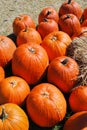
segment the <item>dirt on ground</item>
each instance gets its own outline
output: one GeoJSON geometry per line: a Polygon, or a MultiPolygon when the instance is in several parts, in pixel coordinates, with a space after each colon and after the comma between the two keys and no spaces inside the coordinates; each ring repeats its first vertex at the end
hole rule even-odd
{"type": "MultiPolygon", "coordinates": [[[[38,15],[43,8],[47,6],[52,6],[58,11],[60,6],[61,6],[62,3],[66,1],[67,0],[8,0],[10,1],[4,0],[0,0],[0,35],[8,35],[12,33],[13,31],[12,25],[13,21],[15,18],[16,17],[20,14],[27,14],[31,16],[32,18],[36,23],[37,25],[38,21],[38,15]]],[[[85,7],[87,7],[87,0],[76,0],[76,2],[78,2],[84,10],[85,7]]]]}

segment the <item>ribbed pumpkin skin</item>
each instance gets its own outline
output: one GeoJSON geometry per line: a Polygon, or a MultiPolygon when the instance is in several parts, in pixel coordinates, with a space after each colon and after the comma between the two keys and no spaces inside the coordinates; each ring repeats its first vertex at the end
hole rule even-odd
{"type": "Polygon", "coordinates": [[[48,7],[43,8],[39,14],[38,17],[38,23],[42,22],[44,19],[45,18],[49,19],[53,19],[54,21],[58,23],[59,17],[58,13],[57,12],[52,6],[48,6],[48,7]]]}
{"type": "Polygon", "coordinates": [[[12,60],[13,54],[16,49],[16,45],[15,44],[11,39],[6,36],[4,36],[0,35],[0,66],[4,67],[12,60]]]}
{"type": "Polygon", "coordinates": [[[80,111],[82,112],[78,112],[74,114],[70,117],[69,118],[65,123],[63,130],[87,130],[87,111],[80,111]]]}
{"type": "Polygon", "coordinates": [[[72,58],[65,56],[60,56],[62,57],[58,57],[53,60],[49,65],[47,75],[48,82],[55,84],[57,87],[61,89],[61,91],[65,92],[66,93],[70,92],[71,90],[74,86],[77,80],[77,79],[79,72],[79,68],[77,64],[72,58]]]}
{"type": "Polygon", "coordinates": [[[79,86],[75,88],[71,93],[69,99],[69,103],[72,111],[75,112],[83,111],[87,111],[87,86],[79,86]]]}
{"type": "Polygon", "coordinates": [[[16,41],[18,46],[22,44],[29,43],[30,45],[31,41],[33,43],[41,44],[42,40],[40,34],[37,32],[39,31],[37,31],[33,28],[27,28],[26,26],[26,29],[21,30],[19,34],[17,36],[17,41],[16,41]]]}
{"type": "Polygon", "coordinates": [[[81,26],[80,22],[77,17],[73,14],[64,14],[66,15],[62,15],[59,19],[59,22],[58,22],[60,29],[60,30],[65,32],[71,37],[73,36],[71,35],[77,34],[75,35],[79,35],[81,31],[81,26]]]}
{"type": "Polygon", "coordinates": [[[66,110],[67,106],[66,101],[63,94],[62,93],[57,87],[51,84],[47,83],[42,83],[40,84],[39,84],[33,88],[28,96],[26,101],[26,105],[27,111],[29,115],[33,122],[34,122],[38,125],[42,127],[49,127],[53,126],[57,123],[58,123],[63,120],[64,116],[65,118],[66,110]]]}
{"type": "Polygon", "coordinates": [[[36,44],[24,44],[20,46],[19,46],[14,53],[12,61],[12,71],[14,75],[17,75],[25,79],[29,84],[34,85],[32,84],[37,84],[42,78],[44,74],[45,73],[47,68],[49,64],[49,59],[47,54],[44,48],[43,49],[40,45],[36,44]]]}
{"type": "Polygon", "coordinates": [[[66,55],[66,50],[67,48],[70,44],[72,40],[71,39],[68,34],[62,31],[55,31],[51,33],[44,38],[41,44],[42,47],[46,50],[49,57],[50,62],[51,61],[55,58],[57,57],[66,55]]]}
{"type": "Polygon", "coordinates": [[[26,14],[21,14],[15,18],[12,24],[13,29],[13,33],[17,36],[18,34],[21,30],[26,28],[26,26],[29,27],[36,29],[36,26],[34,20],[31,18],[32,17],[26,14]]]}
{"type": "Polygon", "coordinates": [[[59,9],[59,16],[65,15],[64,14],[72,13],[72,14],[76,15],[78,19],[80,20],[81,16],[82,16],[83,10],[81,7],[79,3],[77,3],[76,1],[73,1],[73,0],[68,0],[68,2],[64,2],[59,9]],[[70,2],[69,1],[70,1],[70,2]],[[69,2],[69,3],[68,3],[69,2]]]}
{"type": "Polygon", "coordinates": [[[5,77],[5,72],[4,68],[0,66],[0,83],[5,77]]]}
{"type": "Polygon", "coordinates": [[[26,81],[23,79],[19,77],[15,76],[10,76],[8,77],[3,79],[0,83],[0,104],[9,103],[14,103],[21,106],[25,103],[26,98],[30,92],[30,88],[26,81]]]}
{"type": "Polygon", "coordinates": [[[4,111],[7,117],[4,117],[3,120],[2,122],[2,118],[1,116],[0,118],[0,130],[29,130],[29,121],[27,116],[23,110],[18,106],[16,104],[10,103],[6,103],[8,104],[1,105],[0,108],[0,117],[2,112],[2,109],[4,109],[4,111]]]}

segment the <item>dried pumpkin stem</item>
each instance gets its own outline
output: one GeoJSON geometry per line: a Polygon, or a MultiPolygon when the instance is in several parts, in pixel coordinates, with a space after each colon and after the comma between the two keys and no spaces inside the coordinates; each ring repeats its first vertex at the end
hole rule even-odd
{"type": "Polygon", "coordinates": [[[72,3],[71,2],[71,0],[68,0],[68,4],[72,3]]]}
{"type": "Polygon", "coordinates": [[[3,105],[2,107],[2,112],[0,116],[0,118],[3,122],[8,116],[8,115],[5,111],[5,109],[3,105]]]}
{"type": "Polygon", "coordinates": [[[51,15],[51,11],[48,10],[48,11],[46,15],[48,16],[50,13],[51,15]]]}
{"type": "Polygon", "coordinates": [[[60,62],[65,66],[67,64],[68,60],[67,58],[62,61],[60,62]]]}
{"type": "Polygon", "coordinates": [[[48,19],[46,18],[45,17],[43,21],[45,22],[48,22],[48,19]]]}
{"type": "Polygon", "coordinates": [[[66,17],[63,19],[65,20],[71,17],[69,14],[66,14],[66,17]]]}

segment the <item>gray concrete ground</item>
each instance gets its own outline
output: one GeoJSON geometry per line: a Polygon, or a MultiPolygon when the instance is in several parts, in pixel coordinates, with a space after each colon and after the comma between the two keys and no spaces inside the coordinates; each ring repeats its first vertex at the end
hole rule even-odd
{"type": "MultiPolygon", "coordinates": [[[[59,8],[64,1],[67,1],[65,0],[0,0],[0,35],[8,35],[12,33],[12,23],[15,17],[19,15],[20,14],[27,14],[31,16],[37,24],[38,15],[43,8],[47,6],[52,6],[58,11],[59,8]]],[[[76,2],[78,2],[81,6],[83,8],[87,7],[87,0],[76,0],[76,2]]]]}

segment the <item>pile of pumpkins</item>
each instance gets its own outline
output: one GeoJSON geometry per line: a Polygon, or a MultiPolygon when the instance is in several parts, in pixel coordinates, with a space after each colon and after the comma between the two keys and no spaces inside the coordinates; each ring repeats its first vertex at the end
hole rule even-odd
{"type": "Polygon", "coordinates": [[[45,127],[50,128],[58,124],[65,119],[69,106],[73,114],[65,121],[63,126],[63,130],[78,130],[87,129],[87,86],[79,86],[76,84],[78,79],[79,71],[79,67],[76,61],[67,55],[67,48],[71,43],[74,38],[83,36],[87,36],[87,8],[82,9],[78,3],[72,0],[68,0],[68,2],[64,2],[61,6],[57,12],[53,7],[46,7],[42,10],[38,16],[38,25],[36,26],[35,22],[29,15],[25,14],[21,14],[15,18],[12,24],[13,32],[16,37],[16,41],[15,42],[7,36],[0,36],[0,130],[5,130],[3,129],[10,130],[30,130],[30,124],[29,119],[31,119],[34,123],[40,127],[45,128],[45,127]],[[11,69],[11,73],[8,77],[6,74],[6,69],[9,68],[7,71],[9,74],[11,69]],[[22,109],[23,106],[25,106],[26,110],[22,109]]]}

